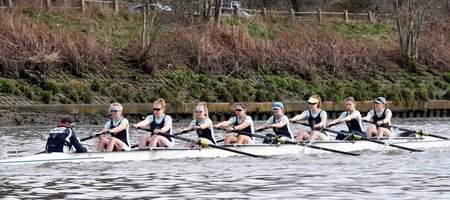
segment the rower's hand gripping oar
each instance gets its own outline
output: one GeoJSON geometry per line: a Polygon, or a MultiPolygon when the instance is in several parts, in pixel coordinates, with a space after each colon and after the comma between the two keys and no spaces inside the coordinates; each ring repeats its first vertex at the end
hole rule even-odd
{"type": "MultiPolygon", "coordinates": [[[[415,149],[398,145],[394,144],[390,144],[382,141],[371,139],[365,138],[359,135],[348,132],[347,133],[338,131],[331,129],[325,128],[321,128],[321,130],[323,130],[334,133],[338,134],[342,134],[351,137],[352,139],[359,140],[363,140],[371,142],[389,146],[394,147],[405,150],[416,152],[421,152],[424,150],[419,149],[415,149]]],[[[299,122],[298,123],[305,125],[307,125],[299,122]]]]}
{"type": "MultiPolygon", "coordinates": [[[[390,128],[394,128],[399,130],[408,132],[418,134],[416,135],[424,136],[428,136],[437,138],[446,140],[450,140],[450,138],[438,135],[428,133],[427,131],[419,130],[414,130],[402,128],[400,127],[387,124],[382,124],[381,127],[390,128]]],[[[364,122],[373,123],[371,124],[376,124],[376,122],[375,122],[364,120],[364,122]]]]}
{"type": "MultiPolygon", "coordinates": [[[[192,131],[192,129],[190,130],[185,130],[178,133],[173,134],[175,135],[179,135],[190,132],[191,131],[192,131]]],[[[136,128],[139,129],[141,129],[142,130],[153,133],[151,130],[151,129],[144,128],[140,127],[136,128]]],[[[139,146],[139,144],[134,144],[136,145],[132,145],[130,148],[132,149],[135,148],[139,146]]]]}
{"type": "MultiPolygon", "coordinates": [[[[359,156],[360,154],[355,153],[351,152],[347,152],[334,149],[327,148],[309,144],[303,143],[299,143],[291,141],[285,140],[284,138],[280,138],[275,135],[271,134],[269,134],[271,137],[271,141],[276,142],[282,144],[290,144],[304,146],[309,147],[315,149],[332,152],[337,153],[345,154],[346,155],[359,156]]],[[[256,134],[252,134],[252,136],[260,138],[265,139],[268,137],[256,134]]],[[[248,135],[249,133],[242,131],[232,131],[234,132],[248,135]]],[[[258,131],[262,131],[266,129],[261,129],[258,131]]]]}

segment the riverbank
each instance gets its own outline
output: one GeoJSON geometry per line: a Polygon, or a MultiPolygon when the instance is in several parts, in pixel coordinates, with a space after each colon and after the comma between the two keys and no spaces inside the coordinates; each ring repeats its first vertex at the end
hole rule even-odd
{"type": "MultiPolygon", "coordinates": [[[[62,117],[69,115],[73,116],[78,119],[80,124],[91,125],[97,125],[105,123],[109,118],[107,111],[109,104],[79,104],[75,105],[41,105],[11,106],[0,106],[0,126],[29,125],[35,126],[56,124],[62,117]]],[[[409,105],[404,102],[398,103],[388,102],[386,106],[393,111],[393,116],[401,118],[428,117],[450,117],[450,101],[440,101],[419,102],[412,105],[409,105]]],[[[125,117],[134,122],[140,121],[147,115],[152,113],[152,104],[124,104],[124,113],[125,117]]],[[[233,104],[227,103],[209,103],[208,108],[211,119],[216,122],[226,120],[231,116],[233,109],[233,104]]],[[[192,111],[195,107],[196,103],[184,103],[176,105],[168,104],[165,112],[169,114],[177,121],[183,119],[191,119],[192,115],[192,111]]],[[[247,110],[249,115],[255,120],[267,120],[271,115],[271,102],[250,102],[247,110]]],[[[343,111],[344,107],[342,103],[324,102],[322,108],[326,110],[330,119],[336,118],[343,111]]],[[[284,103],[284,110],[290,118],[308,108],[306,103],[284,103]]],[[[373,109],[373,101],[366,101],[364,102],[357,102],[357,108],[365,115],[369,110],[373,109]]]]}

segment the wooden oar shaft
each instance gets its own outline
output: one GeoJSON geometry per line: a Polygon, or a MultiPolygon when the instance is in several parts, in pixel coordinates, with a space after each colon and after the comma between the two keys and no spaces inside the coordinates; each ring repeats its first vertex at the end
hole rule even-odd
{"type": "Polygon", "coordinates": [[[402,146],[394,144],[390,144],[385,142],[372,139],[364,138],[359,135],[356,135],[352,133],[348,132],[344,132],[336,131],[332,129],[325,128],[321,128],[326,131],[331,132],[338,134],[343,134],[347,136],[352,136],[354,139],[359,140],[363,140],[367,141],[384,145],[386,145],[394,147],[405,150],[418,152],[422,152],[424,150],[419,149],[415,149],[402,146]]]}

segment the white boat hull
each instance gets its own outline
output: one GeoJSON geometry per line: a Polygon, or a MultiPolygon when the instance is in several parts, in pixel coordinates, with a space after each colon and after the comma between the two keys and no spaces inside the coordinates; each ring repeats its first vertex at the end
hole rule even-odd
{"type": "MultiPolygon", "coordinates": [[[[193,149],[179,148],[165,149],[167,148],[156,148],[149,150],[124,151],[118,152],[98,152],[76,153],[69,154],[65,153],[46,153],[29,156],[0,160],[0,164],[40,163],[57,162],[82,162],[103,161],[110,162],[151,160],[166,159],[199,158],[226,157],[240,155],[236,153],[214,148],[193,149]]],[[[257,155],[272,156],[294,154],[314,154],[333,153],[329,151],[315,149],[299,145],[284,144],[280,145],[275,145],[257,144],[255,145],[245,145],[225,146],[228,148],[257,155]]],[[[346,152],[350,152],[367,150],[376,151],[406,151],[395,147],[375,143],[367,141],[318,141],[312,145],[346,152]]],[[[417,149],[438,148],[450,148],[450,141],[446,140],[437,139],[430,137],[425,137],[421,139],[413,138],[405,138],[392,140],[391,143],[405,147],[417,149]]],[[[389,143],[389,140],[383,140],[383,142],[389,143]]]]}

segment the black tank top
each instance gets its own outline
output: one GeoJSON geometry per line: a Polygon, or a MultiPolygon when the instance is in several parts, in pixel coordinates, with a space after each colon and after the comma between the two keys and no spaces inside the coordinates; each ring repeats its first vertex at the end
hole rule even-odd
{"type": "MultiPolygon", "coordinates": [[[[361,123],[356,119],[353,119],[349,121],[346,121],[346,124],[350,132],[353,131],[365,132],[362,129],[361,123]]],[[[346,116],[350,115],[349,114],[348,110],[346,113],[347,114],[346,116]]]]}
{"type": "MultiPolygon", "coordinates": [[[[278,137],[284,136],[285,137],[292,139],[291,134],[289,131],[288,126],[288,124],[285,124],[283,127],[279,128],[277,128],[273,127],[273,130],[278,137]]],[[[278,123],[276,122],[276,118],[274,115],[273,118],[273,124],[274,124],[278,123]]]]}
{"type": "MultiPolygon", "coordinates": [[[[120,140],[126,144],[128,146],[129,146],[128,141],[127,131],[128,130],[124,129],[123,130],[115,134],[112,134],[112,136],[120,140]]],[[[110,123],[110,127],[108,128],[112,129],[117,127],[120,126],[121,123],[124,118],[122,117],[119,122],[117,126],[114,126],[113,119],[111,119],[110,123]]]]}
{"type": "Polygon", "coordinates": [[[320,111],[316,117],[313,117],[311,110],[309,110],[309,113],[308,122],[310,126],[311,130],[313,130],[313,125],[317,124],[321,122],[321,118],[320,115],[323,110],[320,111]]]}
{"type": "MultiPolygon", "coordinates": [[[[252,138],[252,133],[251,126],[249,126],[245,128],[241,131],[246,133],[238,133],[238,137],[240,135],[246,135],[252,138]]],[[[236,126],[240,125],[241,124],[246,120],[244,119],[248,116],[247,115],[245,116],[244,117],[241,123],[239,123],[239,120],[237,116],[235,116],[236,118],[236,123],[235,121],[233,125],[236,126]]]]}
{"type": "MultiPolygon", "coordinates": [[[[153,136],[154,135],[153,131],[156,129],[160,129],[164,127],[165,121],[165,117],[168,115],[164,115],[164,116],[161,122],[159,123],[156,122],[156,117],[157,116],[153,115],[154,120],[152,121],[150,125],[150,129],[152,133],[151,135],[153,136]]],[[[173,142],[173,141],[172,137],[166,136],[162,136],[168,139],[169,141],[173,142]]],[[[170,128],[167,133],[170,133],[171,132],[170,128]]]]}
{"type": "MultiPolygon", "coordinates": [[[[199,138],[200,137],[205,138],[211,141],[212,142],[214,143],[212,144],[217,144],[215,139],[214,138],[212,134],[212,130],[209,128],[205,128],[207,129],[197,129],[196,132],[199,138]]],[[[199,122],[198,121],[197,119],[196,121],[196,126],[200,126],[199,122]]]]}

